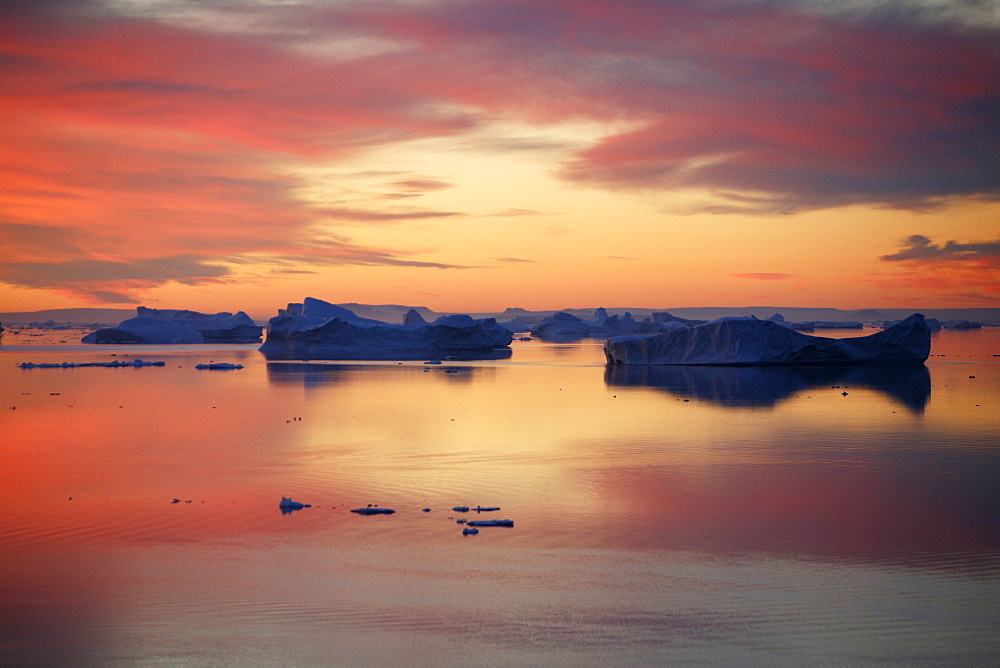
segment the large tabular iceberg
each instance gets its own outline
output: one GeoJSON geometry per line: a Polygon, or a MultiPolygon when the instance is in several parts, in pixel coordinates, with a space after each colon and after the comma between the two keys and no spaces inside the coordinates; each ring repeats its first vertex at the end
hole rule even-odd
{"type": "Polygon", "coordinates": [[[268,323],[266,341],[259,349],[267,359],[303,360],[414,360],[434,358],[481,359],[510,356],[511,333],[491,318],[476,320],[466,315],[443,316],[432,323],[422,323],[411,317],[404,325],[390,324],[358,317],[351,311],[317,299],[308,298],[301,304],[291,304],[268,323]]]}
{"type": "Polygon", "coordinates": [[[616,337],[605,341],[604,349],[608,364],[707,365],[831,364],[923,363],[930,353],[930,330],[922,314],[914,314],[894,326],[868,336],[839,339],[812,336],[795,331],[771,321],[739,318],[725,319],[657,335],[616,337]]]}
{"type": "Polygon", "coordinates": [[[255,343],[260,341],[263,327],[255,324],[246,313],[240,311],[235,314],[224,312],[213,314],[205,314],[189,310],[155,309],[139,306],[137,310],[137,316],[123,321],[116,327],[97,330],[83,337],[82,343],[190,344],[195,343],[255,343]]]}

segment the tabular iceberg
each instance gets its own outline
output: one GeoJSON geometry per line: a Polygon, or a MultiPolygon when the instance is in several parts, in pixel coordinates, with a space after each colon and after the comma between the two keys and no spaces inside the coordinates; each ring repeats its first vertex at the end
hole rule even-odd
{"type": "Polygon", "coordinates": [[[302,304],[291,304],[268,323],[266,341],[259,349],[267,359],[300,360],[416,360],[433,358],[480,359],[503,357],[510,355],[511,333],[492,319],[475,320],[466,315],[444,316],[433,322],[420,324],[412,317],[406,325],[390,324],[358,317],[349,310],[308,297],[302,304]]]}
{"type": "Polygon", "coordinates": [[[704,365],[860,364],[887,363],[923,363],[930,354],[930,330],[922,314],[914,314],[894,326],[868,336],[840,339],[812,336],[795,331],[771,321],[754,319],[726,319],[656,335],[615,337],[605,341],[604,349],[608,364],[704,365]]]}
{"type": "Polygon", "coordinates": [[[153,309],[140,306],[137,310],[137,316],[123,321],[117,327],[100,329],[83,337],[82,343],[190,344],[195,343],[253,343],[261,341],[262,327],[258,325],[244,312],[207,314],[186,310],[164,309],[153,309]]]}

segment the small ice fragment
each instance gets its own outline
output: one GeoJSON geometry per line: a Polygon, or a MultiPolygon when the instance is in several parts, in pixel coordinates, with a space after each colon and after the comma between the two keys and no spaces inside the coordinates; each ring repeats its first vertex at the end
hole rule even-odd
{"type": "Polygon", "coordinates": [[[431,509],[429,508],[422,508],[423,512],[431,512],[431,509]]]}
{"type": "Polygon", "coordinates": [[[368,506],[370,507],[352,509],[351,512],[363,515],[394,514],[395,510],[387,508],[381,508],[373,506],[368,506]]]}
{"type": "Polygon", "coordinates": [[[439,360],[429,360],[424,362],[425,365],[439,365],[443,363],[439,360]]]}
{"type": "Polygon", "coordinates": [[[460,524],[464,524],[469,520],[463,519],[459,519],[455,521],[457,522],[456,523],[460,524]]]}
{"type": "Polygon", "coordinates": [[[286,510],[299,510],[307,507],[311,507],[311,504],[306,504],[299,502],[293,501],[291,498],[283,497],[282,498],[279,504],[279,508],[286,510]]]}
{"type": "Polygon", "coordinates": [[[514,521],[507,519],[499,519],[497,520],[486,520],[470,521],[466,524],[470,526],[481,527],[493,527],[497,526],[502,527],[514,527],[514,521]]]}
{"type": "Polygon", "coordinates": [[[500,511],[500,507],[486,507],[478,506],[472,510],[478,512],[500,511]]]}
{"type": "Polygon", "coordinates": [[[180,503],[180,499],[175,498],[170,502],[173,504],[175,504],[180,503]]]}
{"type": "Polygon", "coordinates": [[[477,534],[479,533],[478,529],[474,528],[470,528],[466,527],[467,528],[463,528],[463,535],[472,535],[477,534]]]}
{"type": "Polygon", "coordinates": [[[195,365],[195,368],[201,370],[207,369],[212,370],[233,370],[242,369],[243,365],[221,362],[211,362],[206,364],[199,364],[195,365]]]}
{"type": "Polygon", "coordinates": [[[470,510],[469,507],[465,506],[457,506],[452,508],[452,510],[456,512],[467,512],[470,510]]]}

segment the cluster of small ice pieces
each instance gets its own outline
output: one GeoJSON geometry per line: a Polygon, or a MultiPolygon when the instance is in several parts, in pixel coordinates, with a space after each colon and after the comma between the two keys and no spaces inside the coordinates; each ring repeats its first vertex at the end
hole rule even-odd
{"type": "Polygon", "coordinates": [[[48,368],[67,368],[90,367],[111,367],[109,368],[126,367],[165,366],[163,361],[147,361],[136,358],[130,361],[122,360],[118,360],[107,362],[73,362],[51,363],[37,363],[25,362],[18,365],[21,369],[48,368]]]}
{"type": "MultiPolygon", "coordinates": [[[[514,527],[514,520],[506,519],[474,520],[458,519],[457,523],[463,525],[463,535],[479,534],[478,527],[514,527]]],[[[365,516],[378,515],[389,515],[397,513],[395,509],[380,507],[376,504],[368,504],[368,506],[351,509],[350,512],[365,516]]],[[[289,497],[282,497],[279,506],[283,514],[311,507],[311,504],[307,504],[296,501],[289,497]]],[[[451,509],[456,512],[492,512],[499,511],[501,507],[491,506],[480,506],[475,507],[463,506],[456,506],[451,509]]],[[[422,508],[422,512],[431,512],[431,508],[422,508]]]]}

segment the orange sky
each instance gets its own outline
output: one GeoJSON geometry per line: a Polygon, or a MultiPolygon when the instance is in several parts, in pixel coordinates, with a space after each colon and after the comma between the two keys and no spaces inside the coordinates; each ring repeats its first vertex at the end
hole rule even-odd
{"type": "Polygon", "coordinates": [[[86,306],[147,306],[269,315],[286,302],[313,296],[335,302],[398,303],[451,311],[617,306],[663,308],[689,306],[971,307],[1000,305],[1000,21],[992,10],[959,3],[893,0],[866,11],[855,3],[716,0],[665,3],[595,0],[427,0],[351,2],[12,1],[0,7],[0,311],[86,306]]]}

